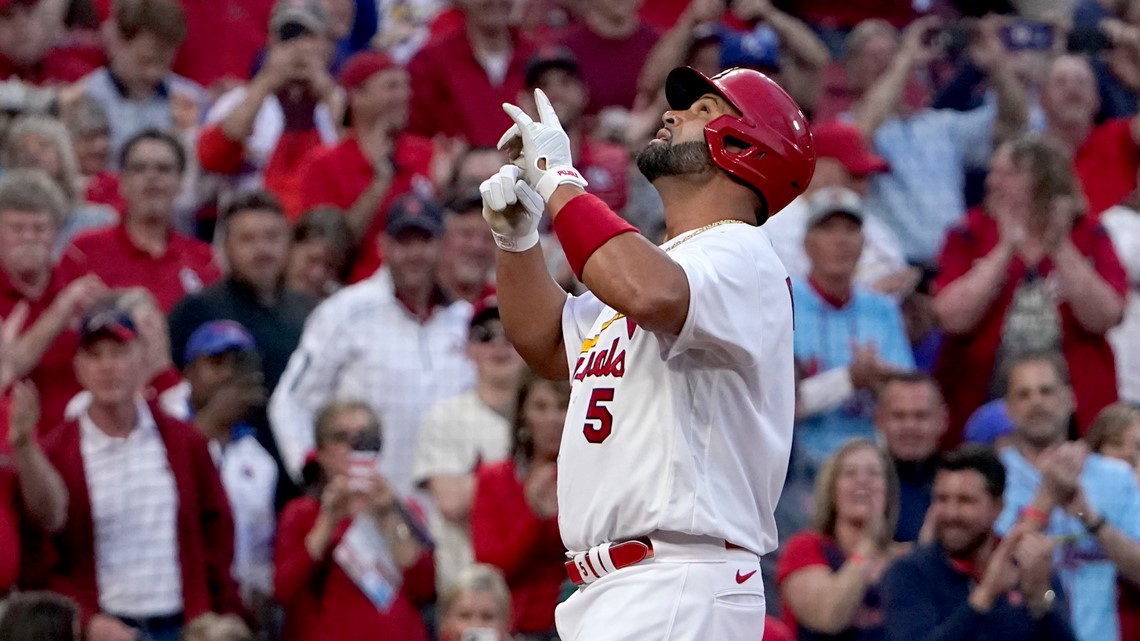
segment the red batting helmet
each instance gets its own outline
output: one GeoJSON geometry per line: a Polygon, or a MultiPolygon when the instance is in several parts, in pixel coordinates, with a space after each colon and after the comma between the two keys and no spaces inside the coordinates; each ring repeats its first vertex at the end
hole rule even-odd
{"type": "Polygon", "coordinates": [[[712,158],[720,168],[760,193],[765,201],[768,216],[774,215],[805,190],[814,172],[816,158],[810,129],[804,116],[792,98],[772,80],[758,71],[740,68],[729,69],[710,78],[690,67],[679,67],[670,73],[666,82],[666,96],[671,109],[686,110],[703,95],[711,93],[721,96],[740,112],[741,116],[723,115],[705,125],[705,133],[712,158]],[[743,148],[738,152],[729,151],[728,146],[743,148]]]}

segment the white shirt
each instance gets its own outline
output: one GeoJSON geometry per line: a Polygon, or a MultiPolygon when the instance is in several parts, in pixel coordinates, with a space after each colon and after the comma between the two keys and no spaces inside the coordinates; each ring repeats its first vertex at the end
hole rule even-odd
{"type": "Polygon", "coordinates": [[[421,323],[395,298],[388,269],[382,269],[368,279],[340,291],[319,305],[307,320],[301,340],[271,398],[269,406],[269,418],[285,467],[297,479],[307,452],[314,447],[314,417],[321,408],[333,399],[356,399],[368,403],[380,417],[383,446],[379,465],[398,493],[406,496],[412,491],[412,463],[424,416],[435,403],[470,389],[474,383],[474,367],[466,356],[467,332],[473,307],[463,300],[435,309],[427,320],[421,323]]]}
{"type": "Polygon", "coordinates": [[[92,422],[85,407],[79,417],[81,436],[80,447],[89,494],[94,528],[96,572],[100,609],[114,614],[140,618],[175,614],[183,610],[182,582],[177,527],[178,493],[161,436],[146,403],[138,402],[138,423],[126,438],[110,437],[92,422]]]}
{"type": "Polygon", "coordinates": [[[1128,276],[1129,289],[1124,317],[1120,324],[1108,332],[1107,337],[1114,350],[1116,361],[1119,396],[1123,400],[1140,404],[1140,212],[1117,205],[1103,213],[1101,220],[1111,239],[1115,250],[1128,276]]]}
{"type": "MultiPolygon", "coordinates": [[[[761,227],[769,237],[778,256],[792,278],[806,278],[812,267],[804,247],[808,218],[810,211],[807,199],[803,196],[799,196],[761,227]]],[[[863,225],[864,245],[856,270],[855,283],[871,288],[881,279],[906,269],[908,265],[900,243],[896,235],[883,221],[873,214],[864,215],[863,225]]]]}
{"type": "Polygon", "coordinates": [[[718,537],[759,554],[774,550],[777,542],[773,512],[781,492],[791,451],[794,405],[792,305],[788,276],[761,229],[741,224],[728,224],[680,237],[669,254],[685,271],[690,287],[689,312],[678,337],[646,332],[590,294],[569,299],[563,310],[563,332],[572,378],[572,389],[558,464],[559,525],[564,543],[570,551],[581,551],[598,544],[663,531],[718,537]]]}
{"type": "Polygon", "coordinates": [[[275,497],[278,475],[277,464],[251,433],[242,435],[224,445],[215,440],[210,440],[209,449],[218,467],[222,483],[232,510],[235,529],[235,540],[233,574],[245,596],[251,589],[267,595],[273,594],[273,547],[276,529],[275,497]]]}
{"type": "MultiPolygon", "coordinates": [[[[418,485],[425,485],[433,476],[448,475],[472,475],[478,464],[503,460],[508,456],[511,444],[511,425],[507,419],[481,401],[476,392],[472,390],[436,405],[428,413],[424,420],[413,466],[413,480],[418,485]]],[[[459,573],[475,561],[468,524],[451,522],[434,509],[429,512],[429,524],[435,545],[434,554],[438,586],[449,586],[459,573]]]]}

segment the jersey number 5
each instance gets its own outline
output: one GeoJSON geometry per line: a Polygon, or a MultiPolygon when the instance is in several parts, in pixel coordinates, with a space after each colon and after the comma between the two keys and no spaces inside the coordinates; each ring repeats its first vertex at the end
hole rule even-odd
{"type": "Polygon", "coordinates": [[[592,390],[586,414],[587,420],[584,425],[583,432],[587,441],[591,443],[601,443],[609,437],[612,431],[613,415],[604,404],[613,400],[615,390],[611,388],[596,388],[592,390]]]}

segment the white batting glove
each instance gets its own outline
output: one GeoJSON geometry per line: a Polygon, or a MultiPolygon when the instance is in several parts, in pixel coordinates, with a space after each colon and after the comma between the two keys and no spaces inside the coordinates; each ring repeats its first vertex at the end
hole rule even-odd
{"type": "Polygon", "coordinates": [[[538,227],[544,207],[542,199],[522,178],[523,171],[517,166],[508,164],[503,166],[500,171],[479,185],[483,204],[483,216],[491,229],[496,244],[505,251],[520,252],[528,250],[539,242],[538,227]]]}
{"type": "Polygon", "coordinates": [[[584,189],[588,183],[572,164],[570,142],[549,100],[541,89],[535,89],[535,101],[540,119],[536,124],[520,107],[504,102],[503,109],[516,123],[503,134],[498,144],[498,149],[502,150],[515,144],[521,139],[522,153],[520,158],[512,158],[516,163],[520,160],[525,172],[526,181],[537,191],[544,201],[548,201],[557,187],[563,184],[572,184],[584,189]]]}

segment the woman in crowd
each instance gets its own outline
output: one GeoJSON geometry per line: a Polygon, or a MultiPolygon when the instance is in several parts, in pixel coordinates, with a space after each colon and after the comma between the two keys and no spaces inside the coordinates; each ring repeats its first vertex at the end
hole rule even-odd
{"type": "MultiPolygon", "coordinates": [[[[1120,460],[1135,471],[1140,470],[1140,409],[1123,403],[1116,403],[1107,407],[1097,415],[1084,439],[1087,443],[1091,451],[1106,457],[1120,460]]],[[[1121,639],[1140,639],[1140,587],[1130,582],[1122,577],[1118,577],[1118,610],[1121,629],[1121,639]]]]}
{"type": "Polygon", "coordinates": [[[14,122],[7,136],[4,147],[4,168],[9,169],[37,169],[45,173],[60,188],[66,199],[65,209],[68,213],[61,226],[56,239],[55,252],[59,253],[79,231],[112,225],[118,221],[118,214],[109,206],[88,203],[81,188],[78,164],[68,131],[60,121],[46,116],[33,115],[21,117],[14,122]]]}
{"type": "Polygon", "coordinates": [[[323,300],[338,290],[344,282],[344,269],[349,260],[353,244],[351,234],[346,222],[344,213],[334,208],[320,207],[305,213],[298,221],[293,229],[293,237],[285,271],[286,286],[295,291],[307,294],[318,300],[323,300]]]}
{"type": "Polygon", "coordinates": [[[785,610],[784,621],[796,625],[798,641],[819,641],[830,639],[849,641],[878,641],[884,638],[878,583],[892,555],[891,541],[899,511],[898,482],[893,466],[885,453],[869,440],[854,439],[845,445],[829,460],[816,482],[814,527],[794,536],[788,542],[777,566],[777,583],[785,610]]]}
{"type": "Polygon", "coordinates": [[[936,371],[950,410],[952,434],[958,435],[970,412],[1001,392],[993,382],[1003,362],[1026,352],[1061,350],[1071,370],[1082,374],[1073,380],[1077,418],[1082,435],[1098,411],[1117,399],[1114,356],[1104,334],[1122,320],[1126,276],[1105,230],[1084,213],[1085,200],[1066,152],[1053,141],[1037,136],[1025,136],[1001,145],[993,155],[983,207],[974,208],[947,234],[935,287],[934,309],[946,334],[936,371]]]}
{"type": "Polygon", "coordinates": [[[275,558],[275,596],[285,609],[284,641],[426,641],[428,637],[417,607],[434,599],[434,564],[420,536],[423,529],[375,467],[382,440],[378,418],[366,404],[354,401],[333,401],[318,413],[315,426],[316,450],[303,470],[309,493],[287,504],[280,517],[275,558]],[[361,578],[356,560],[367,562],[367,555],[386,556],[393,565],[392,576],[361,578]],[[358,536],[345,541],[351,526],[358,536]],[[369,587],[367,595],[361,584],[369,587]]]}
{"type": "Polygon", "coordinates": [[[1108,234],[1127,274],[1128,288],[1126,308],[1123,321],[1108,333],[1108,338],[1113,348],[1116,360],[1118,386],[1120,399],[1140,404],[1140,347],[1140,292],[1140,190],[1128,202],[1108,209],[1101,215],[1101,222],[1108,234]]]}
{"type": "Polygon", "coordinates": [[[461,571],[453,583],[444,590],[439,602],[440,641],[511,641],[509,629],[511,606],[509,589],[501,573],[495,567],[485,564],[474,564],[461,571]]]}
{"type": "Polygon", "coordinates": [[[564,550],[557,526],[556,463],[569,397],[569,383],[541,380],[532,374],[525,377],[519,392],[513,430],[513,456],[504,462],[482,467],[477,471],[476,487],[470,516],[473,548],[477,561],[495,566],[503,572],[511,591],[513,617],[511,628],[525,639],[543,640],[554,639],[554,613],[562,583],[566,579],[564,550]]]}

